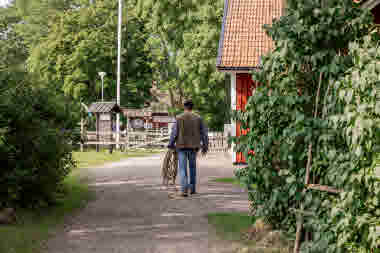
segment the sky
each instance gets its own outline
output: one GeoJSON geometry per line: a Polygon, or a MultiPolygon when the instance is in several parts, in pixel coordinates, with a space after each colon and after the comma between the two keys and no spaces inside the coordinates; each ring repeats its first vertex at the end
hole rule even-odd
{"type": "Polygon", "coordinates": [[[10,1],[8,0],[0,0],[0,6],[2,6],[6,4],[6,3],[10,1]]]}

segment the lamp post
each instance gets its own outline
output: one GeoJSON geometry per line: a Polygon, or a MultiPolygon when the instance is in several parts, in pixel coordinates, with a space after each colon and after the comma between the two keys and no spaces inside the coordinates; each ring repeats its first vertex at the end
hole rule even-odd
{"type": "Polygon", "coordinates": [[[104,79],[104,76],[107,74],[104,72],[100,72],[97,74],[101,77],[102,85],[102,103],[104,101],[103,97],[104,91],[103,93],[104,85],[104,81],[103,83],[104,79]]]}
{"type": "MultiPolygon", "coordinates": [[[[121,61],[121,35],[122,15],[122,0],[119,0],[118,17],[118,48],[117,67],[117,103],[119,107],[120,105],[120,81],[121,61]]],[[[117,113],[116,126],[116,149],[119,149],[120,128],[120,113],[117,113]]]]}

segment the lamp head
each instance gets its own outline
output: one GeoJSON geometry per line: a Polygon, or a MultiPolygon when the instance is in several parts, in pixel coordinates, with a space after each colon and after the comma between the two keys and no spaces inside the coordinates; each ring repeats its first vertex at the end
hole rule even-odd
{"type": "Polygon", "coordinates": [[[98,75],[102,78],[107,74],[104,72],[99,72],[98,75]]]}

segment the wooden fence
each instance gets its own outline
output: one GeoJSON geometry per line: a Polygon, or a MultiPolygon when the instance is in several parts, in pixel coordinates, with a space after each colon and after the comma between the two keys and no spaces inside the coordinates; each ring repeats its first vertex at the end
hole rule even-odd
{"type": "MultiPolygon", "coordinates": [[[[168,144],[170,136],[169,130],[166,128],[161,129],[151,129],[144,131],[135,131],[121,132],[120,135],[119,143],[116,142],[116,132],[103,132],[87,131],[85,140],[84,145],[114,145],[118,144],[122,146],[123,149],[133,148],[165,148],[168,144]]],[[[209,132],[209,153],[227,152],[229,148],[227,137],[221,132],[209,132]]]]}
{"type": "Polygon", "coordinates": [[[225,136],[223,132],[209,132],[209,151],[210,153],[214,153],[227,152],[229,148],[228,141],[227,137],[225,136]]]}

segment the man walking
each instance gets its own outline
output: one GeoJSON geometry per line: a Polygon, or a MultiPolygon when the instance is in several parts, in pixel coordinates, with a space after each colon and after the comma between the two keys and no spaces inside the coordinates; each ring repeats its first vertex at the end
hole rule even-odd
{"type": "Polygon", "coordinates": [[[204,124],[202,118],[192,112],[193,104],[191,100],[184,103],[184,113],[176,117],[176,123],[173,125],[170,139],[168,147],[172,149],[176,148],[178,153],[179,165],[179,171],[182,194],[183,197],[187,197],[190,190],[190,194],[196,194],[196,157],[197,153],[201,148],[202,154],[206,154],[208,150],[208,136],[207,129],[204,124]],[[188,182],[187,161],[189,164],[189,171],[190,183],[188,182]]]}

